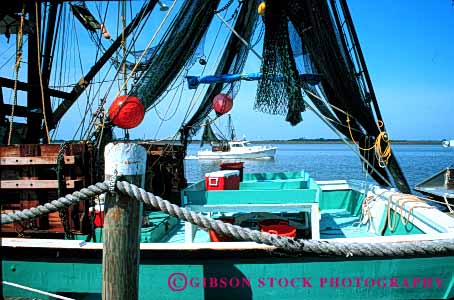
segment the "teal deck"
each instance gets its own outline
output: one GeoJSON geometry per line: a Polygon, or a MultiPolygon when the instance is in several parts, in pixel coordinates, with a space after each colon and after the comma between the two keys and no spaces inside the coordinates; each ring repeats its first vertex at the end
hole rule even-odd
{"type": "Polygon", "coordinates": [[[213,205],[252,204],[282,204],[297,203],[318,202],[318,194],[319,188],[313,179],[305,172],[299,172],[263,173],[251,174],[245,174],[243,182],[241,182],[239,190],[206,191],[205,183],[204,179],[188,187],[182,192],[183,204],[192,207],[196,206],[213,205]]]}
{"type": "Polygon", "coordinates": [[[343,238],[372,237],[377,236],[377,235],[368,231],[368,226],[360,223],[360,217],[352,215],[350,212],[344,209],[330,209],[322,211],[321,215],[320,226],[320,239],[343,238]]]}

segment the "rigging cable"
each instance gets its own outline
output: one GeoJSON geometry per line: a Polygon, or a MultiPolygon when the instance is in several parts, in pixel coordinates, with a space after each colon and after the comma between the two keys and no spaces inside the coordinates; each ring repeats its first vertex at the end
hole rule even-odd
{"type": "MultiPolygon", "coordinates": [[[[96,124],[96,121],[98,113],[103,107],[106,101],[107,97],[107,96],[112,88],[116,80],[122,80],[115,78],[119,75],[118,70],[115,75],[113,80],[109,80],[111,81],[111,83],[107,89],[107,91],[104,98],[100,100],[97,111],[92,115],[94,115],[89,124],[86,131],[85,130],[84,138],[88,138],[89,134],[96,124]]],[[[146,22],[149,17],[149,13],[145,18],[145,22],[143,22],[142,26],[138,31],[137,37],[133,40],[132,44],[134,43],[138,40],[138,35],[142,32],[146,22]]],[[[106,79],[109,73],[112,68],[113,64],[111,64],[109,68],[109,69],[104,77],[104,80],[100,83],[109,82],[106,79]]],[[[138,20],[139,23],[143,20],[144,16],[142,15],[138,20]]],[[[100,93],[100,89],[98,89],[98,90],[92,101],[93,102],[95,97],[100,93]]],[[[132,48],[132,45],[131,45],[128,50],[128,54],[132,48]]],[[[124,61],[127,58],[123,58],[124,61]]],[[[105,122],[101,123],[104,124],[105,122]]]]}
{"type": "Polygon", "coordinates": [[[14,93],[13,103],[11,109],[11,114],[9,128],[8,141],[8,145],[11,145],[11,141],[13,128],[14,115],[15,111],[15,107],[17,104],[17,85],[20,65],[22,57],[23,35],[23,29],[25,14],[25,4],[23,4],[23,7],[21,13],[20,25],[18,34],[16,38],[17,51],[16,56],[16,63],[14,67],[15,71],[15,77],[13,93],[14,93]]]}
{"type": "MultiPolygon", "coordinates": [[[[96,97],[100,92],[100,88],[98,88],[96,92],[91,101],[89,101],[93,86],[93,84],[103,84],[106,80],[107,77],[110,72],[112,65],[110,65],[109,69],[108,69],[104,78],[102,81],[92,82],[91,83],[88,88],[87,103],[86,110],[85,108],[85,113],[78,128],[75,132],[73,138],[74,139],[79,131],[80,129],[80,139],[83,140],[85,135],[84,132],[85,121],[88,115],[93,115],[93,110],[92,110],[94,102],[96,97]],[[90,114],[88,113],[90,110],[90,114]]],[[[102,17],[97,3],[96,8],[100,19],[104,24],[107,17],[107,12],[110,2],[108,2],[106,8],[104,12],[104,17],[102,17]]],[[[96,48],[95,62],[97,61],[100,53],[100,47],[96,48]]],[[[87,127],[87,131],[90,130],[93,119],[91,119],[88,123],[87,127]]],[[[101,43],[102,35],[100,31],[98,39],[99,43],[101,43]]],[[[99,73],[95,75],[99,78],[99,73]]],[[[78,84],[70,86],[73,87],[78,84]]]]}
{"type": "MultiPolygon", "coordinates": [[[[6,60],[0,67],[0,70],[8,64],[13,60],[16,55],[17,57],[17,51],[14,51],[6,60]]],[[[17,46],[17,43],[13,44],[12,44],[7,50],[3,52],[3,55],[5,55],[12,47],[17,46]]],[[[28,40],[26,35],[25,38],[24,37],[22,42],[24,46],[27,42],[28,40]]]]}
{"type": "Polygon", "coordinates": [[[252,51],[261,61],[262,59],[261,57],[255,49],[251,47],[251,45],[246,41],[236,32],[234,28],[229,25],[219,14],[215,14],[226,26],[229,30],[237,36],[240,41],[248,47],[250,51],[252,51]]]}
{"type": "Polygon", "coordinates": [[[49,129],[48,126],[46,112],[45,105],[44,90],[42,77],[41,62],[40,64],[41,58],[41,54],[40,43],[39,34],[38,13],[38,3],[36,2],[35,1],[36,25],[36,26],[37,48],[37,53],[38,73],[39,77],[41,94],[42,106],[44,123],[46,131],[47,143],[50,143],[49,129]]]}
{"type": "Polygon", "coordinates": [[[180,105],[184,89],[184,85],[182,83],[181,85],[180,98],[179,96],[178,102],[173,113],[172,113],[170,117],[167,117],[167,113],[168,113],[175,98],[178,92],[178,90],[176,90],[172,99],[168,106],[168,107],[165,113],[165,117],[161,117],[158,111],[156,106],[155,109],[156,114],[161,121],[160,124],[157,129],[155,134],[155,138],[156,138],[164,122],[168,121],[174,117],[180,105]]]}
{"type": "MultiPolygon", "coordinates": [[[[56,41],[52,43],[51,55],[50,53],[49,69],[51,72],[54,59],[54,56],[58,43],[57,43],[60,30],[60,23],[62,15],[63,7],[63,5],[59,5],[59,9],[57,19],[57,21],[55,26],[56,30],[54,36],[54,41],[56,41]]],[[[55,129],[53,130],[51,138],[52,140],[56,138],[58,129],[60,124],[56,124],[55,129]]],[[[52,76],[50,74],[52,73],[50,73],[47,80],[48,80],[47,86],[50,87],[51,79],[52,76]]],[[[56,77],[54,75],[54,83],[56,77]]],[[[50,98],[54,101],[55,99],[50,98]]],[[[52,108],[52,103],[51,106],[52,108]]]]}
{"type": "MultiPolygon", "coordinates": [[[[172,4],[172,5],[161,22],[157,29],[144,50],[128,76],[125,80],[121,88],[117,93],[115,97],[116,98],[117,98],[123,89],[125,87],[137,68],[148,50],[158,34],[167,20],[173,9],[175,6],[176,2],[175,0],[172,4]]],[[[102,139],[104,129],[107,118],[107,114],[104,114],[101,125],[101,133],[100,138],[102,139]]],[[[113,82],[109,87],[107,93],[108,94],[113,86],[113,82]]],[[[118,70],[115,76],[115,77],[119,75],[119,71],[118,70]]],[[[132,47],[130,46],[128,50],[128,54],[132,47]]],[[[126,61],[127,56],[122,59],[126,61]]],[[[102,143],[101,142],[100,140],[98,146],[102,143]]],[[[104,100],[105,102],[105,97],[104,100]]]]}
{"type": "MultiPolygon", "coordinates": [[[[122,86],[122,90],[125,87],[132,76],[135,72],[140,63],[153,42],[157,35],[159,33],[162,28],[168,17],[172,11],[176,3],[176,1],[174,1],[171,6],[166,15],[163,19],[156,31],[143,51],[137,62],[126,79],[122,86]]],[[[118,91],[116,97],[118,97],[120,93],[120,91],[118,91]]]]}
{"type": "Polygon", "coordinates": [[[233,0],[229,0],[223,7],[218,10],[214,11],[214,15],[215,14],[219,13],[228,9],[233,2],[233,0]]]}
{"type": "MultiPolygon", "coordinates": [[[[73,16],[72,21],[72,25],[73,29],[72,31],[74,35],[75,39],[75,45],[78,53],[81,71],[82,74],[84,74],[83,69],[81,62],[80,55],[80,51],[77,33],[75,25],[75,19],[73,16]]],[[[80,108],[79,101],[77,101],[76,104],[77,108],[79,112],[80,117],[82,120],[84,116],[80,108]]],[[[74,64],[72,65],[76,66],[76,56],[74,53],[74,64]]],[[[75,50],[74,52],[76,52],[75,50]]]]}

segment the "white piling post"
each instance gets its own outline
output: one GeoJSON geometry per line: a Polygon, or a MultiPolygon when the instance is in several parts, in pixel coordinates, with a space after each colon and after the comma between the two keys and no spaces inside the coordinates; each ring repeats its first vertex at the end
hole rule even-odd
{"type": "MultiPolygon", "coordinates": [[[[140,238],[142,218],[142,203],[122,195],[107,193],[105,199],[105,215],[104,222],[103,271],[102,300],[138,299],[140,251],[140,238]]],[[[105,176],[108,181],[115,172],[125,180],[143,188],[145,179],[147,153],[144,147],[130,143],[110,143],[105,148],[105,176]]]]}

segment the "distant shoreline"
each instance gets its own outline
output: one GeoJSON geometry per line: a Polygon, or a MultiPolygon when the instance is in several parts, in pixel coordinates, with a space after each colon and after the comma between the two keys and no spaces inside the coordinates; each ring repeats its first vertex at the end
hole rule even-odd
{"type": "MultiPolygon", "coordinates": [[[[255,144],[344,144],[343,140],[333,139],[306,139],[302,140],[258,140],[254,141],[254,140],[249,141],[250,143],[255,144]]],[[[441,145],[441,141],[435,140],[395,140],[390,142],[391,144],[398,145],[441,145]]],[[[192,140],[190,144],[199,144],[201,140],[192,140]]]]}
{"type": "MultiPolygon", "coordinates": [[[[254,141],[250,141],[251,143],[256,144],[341,144],[345,143],[341,140],[331,139],[307,139],[303,140],[272,140],[254,141]]],[[[409,145],[441,145],[441,141],[427,140],[395,140],[390,142],[392,143],[390,144],[409,145]]]]}

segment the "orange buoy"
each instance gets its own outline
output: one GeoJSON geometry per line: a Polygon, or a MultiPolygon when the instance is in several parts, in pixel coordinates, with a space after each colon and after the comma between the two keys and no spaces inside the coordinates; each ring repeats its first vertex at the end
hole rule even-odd
{"type": "Polygon", "coordinates": [[[260,16],[264,16],[266,8],[266,6],[265,2],[261,2],[259,6],[258,7],[258,13],[260,16]]]}
{"type": "Polygon", "coordinates": [[[226,94],[221,93],[217,95],[216,95],[213,100],[213,107],[217,114],[223,115],[223,114],[227,113],[232,109],[233,105],[233,100],[231,96],[226,94]]]}
{"type": "Polygon", "coordinates": [[[145,109],[140,99],[135,96],[124,95],[116,98],[111,105],[109,109],[109,117],[111,121],[114,125],[124,129],[130,129],[135,127],[139,125],[143,119],[145,113],[145,109]]]}

